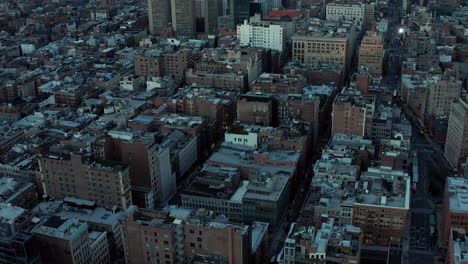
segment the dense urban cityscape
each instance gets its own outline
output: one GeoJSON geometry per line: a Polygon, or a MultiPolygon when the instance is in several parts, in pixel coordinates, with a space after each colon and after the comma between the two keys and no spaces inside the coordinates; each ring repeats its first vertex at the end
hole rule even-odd
{"type": "Polygon", "coordinates": [[[106,264],[110,263],[189,264],[306,264],[468,264],[468,0],[19,0],[0,0],[0,237],[0,264],[106,264]]]}

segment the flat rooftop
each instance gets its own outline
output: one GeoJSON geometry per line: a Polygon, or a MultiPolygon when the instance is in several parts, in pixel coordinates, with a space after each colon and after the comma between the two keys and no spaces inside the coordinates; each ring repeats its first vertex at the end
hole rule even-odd
{"type": "Polygon", "coordinates": [[[3,202],[8,203],[8,202],[13,200],[20,195],[33,186],[33,184],[32,183],[22,182],[16,180],[12,178],[2,177],[0,179],[0,202],[3,202]]]}
{"type": "Polygon", "coordinates": [[[52,216],[33,229],[33,233],[41,234],[44,235],[63,239],[67,240],[71,240],[75,237],[77,233],[85,232],[89,226],[87,224],[76,219],[69,219],[63,218],[59,216],[52,216]]]}
{"type": "Polygon", "coordinates": [[[44,201],[37,205],[32,211],[36,213],[51,215],[55,215],[61,217],[65,219],[77,219],[86,222],[97,223],[101,224],[110,225],[114,224],[120,220],[124,216],[124,212],[113,212],[104,208],[93,205],[82,204],[72,203],[65,203],[61,201],[44,201]]]}
{"type": "Polygon", "coordinates": [[[245,167],[262,171],[267,172],[274,175],[276,174],[287,175],[292,176],[296,168],[293,166],[280,166],[276,165],[262,164],[254,162],[252,156],[251,158],[251,153],[248,153],[249,149],[243,149],[239,146],[236,145],[235,147],[231,146],[225,146],[221,147],[218,151],[213,153],[208,160],[208,162],[231,165],[236,167],[241,168],[245,167]]]}
{"type": "Polygon", "coordinates": [[[410,197],[410,178],[407,173],[396,171],[383,170],[375,168],[369,168],[367,172],[363,172],[361,176],[357,190],[356,199],[356,204],[387,207],[405,209],[409,209],[410,197]]]}
{"type": "Polygon", "coordinates": [[[452,229],[451,232],[452,232],[453,240],[453,246],[454,264],[459,264],[468,262],[468,237],[464,231],[463,233],[463,230],[452,229]]]}
{"type": "Polygon", "coordinates": [[[26,212],[28,211],[20,207],[14,206],[9,205],[4,203],[0,203],[0,222],[5,222],[3,221],[10,222],[15,222],[16,220],[17,219],[26,212]]]}
{"type": "MultiPolygon", "coordinates": [[[[262,181],[251,180],[247,186],[247,191],[244,196],[244,199],[259,200],[273,201],[274,202],[278,201],[282,194],[287,191],[289,178],[290,177],[278,175],[273,175],[275,176],[268,177],[262,181]]],[[[262,172],[256,172],[259,173],[264,173],[262,172]]]]}
{"type": "Polygon", "coordinates": [[[449,205],[452,212],[464,213],[468,213],[468,179],[462,178],[457,178],[447,177],[447,187],[449,198],[449,205]]]}

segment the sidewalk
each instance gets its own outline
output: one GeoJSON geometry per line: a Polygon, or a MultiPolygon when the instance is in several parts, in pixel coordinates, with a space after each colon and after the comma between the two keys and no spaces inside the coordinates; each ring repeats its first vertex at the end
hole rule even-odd
{"type": "Polygon", "coordinates": [[[411,208],[407,216],[406,228],[403,239],[402,244],[402,261],[401,259],[402,264],[410,264],[409,261],[409,255],[410,239],[411,217],[411,208]]]}

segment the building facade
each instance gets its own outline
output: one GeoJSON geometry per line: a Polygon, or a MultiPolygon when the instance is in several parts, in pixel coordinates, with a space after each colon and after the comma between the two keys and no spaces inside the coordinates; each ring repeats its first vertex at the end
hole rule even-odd
{"type": "Polygon", "coordinates": [[[342,65],[345,69],[345,71],[349,69],[352,56],[354,52],[356,37],[356,25],[351,23],[337,22],[326,22],[316,19],[298,29],[296,34],[292,38],[292,56],[295,61],[306,64],[335,64],[342,65]]]}
{"type": "Polygon", "coordinates": [[[90,160],[82,153],[77,152],[69,154],[56,153],[43,155],[39,162],[41,173],[41,180],[46,194],[55,199],[63,199],[69,196],[96,202],[100,206],[109,208],[116,205],[123,209],[128,208],[132,203],[132,199],[130,193],[130,184],[129,169],[126,165],[97,160],[90,160]]]}
{"type": "Polygon", "coordinates": [[[375,108],[375,96],[371,95],[358,95],[338,94],[333,105],[332,116],[332,135],[340,133],[362,136],[368,136],[371,134],[372,124],[375,108]]]}
{"type": "Polygon", "coordinates": [[[169,25],[171,21],[171,15],[170,0],[148,0],[148,10],[149,26],[149,30],[152,35],[158,35],[166,29],[169,25]]]}
{"type": "Polygon", "coordinates": [[[273,123],[273,99],[269,96],[254,94],[246,94],[240,96],[237,102],[237,121],[240,121],[242,123],[263,125],[266,126],[271,126],[273,123]]]}
{"type": "Polygon", "coordinates": [[[171,0],[171,12],[172,26],[178,35],[185,36],[194,36],[196,31],[195,24],[195,1],[191,0],[171,0]]]}
{"type": "Polygon", "coordinates": [[[452,166],[456,167],[461,160],[468,155],[468,102],[463,99],[459,99],[459,101],[452,104],[449,119],[444,155],[452,166]]]}
{"type": "Polygon", "coordinates": [[[275,50],[279,52],[283,52],[285,45],[285,28],[281,25],[277,25],[265,23],[259,23],[253,22],[249,23],[245,20],[244,23],[237,26],[237,35],[239,39],[241,45],[246,46],[265,48],[275,50]]]}
{"type": "Polygon", "coordinates": [[[361,40],[361,45],[359,49],[359,67],[366,67],[368,70],[370,75],[375,76],[381,76],[383,72],[384,45],[383,38],[382,34],[375,32],[367,32],[362,41],[361,40]]]}
{"type": "Polygon", "coordinates": [[[326,5],[326,19],[332,21],[347,21],[356,23],[359,25],[370,25],[374,20],[374,5],[361,3],[362,4],[350,4],[334,3],[330,3],[326,5]]]}

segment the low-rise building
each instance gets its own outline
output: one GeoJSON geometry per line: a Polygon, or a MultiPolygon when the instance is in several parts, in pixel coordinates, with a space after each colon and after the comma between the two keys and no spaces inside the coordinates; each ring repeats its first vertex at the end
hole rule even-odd
{"type": "Polygon", "coordinates": [[[273,73],[264,73],[260,75],[260,76],[252,85],[252,91],[257,92],[271,94],[286,94],[291,93],[298,94],[302,94],[305,83],[305,78],[301,75],[271,74],[273,73]]]}
{"type": "Polygon", "coordinates": [[[343,226],[335,225],[333,218],[329,218],[320,223],[318,228],[314,226],[302,225],[295,223],[291,223],[284,246],[281,252],[277,257],[277,261],[282,264],[291,263],[315,263],[319,264],[332,263],[342,263],[344,264],[359,263],[362,241],[362,232],[360,228],[349,225],[343,226]]]}
{"type": "Polygon", "coordinates": [[[268,222],[274,231],[277,228],[281,228],[281,223],[283,223],[285,215],[287,211],[290,189],[289,177],[286,175],[272,175],[264,171],[254,170],[250,172],[248,185],[244,186],[246,190],[243,199],[243,205],[244,221],[247,223],[252,223],[256,221],[268,222]]]}
{"type": "Polygon", "coordinates": [[[240,91],[246,91],[248,87],[248,79],[247,74],[230,72],[224,73],[214,73],[206,71],[195,71],[192,69],[188,69],[186,73],[186,83],[190,84],[205,85],[210,85],[214,87],[223,88],[228,88],[237,89],[240,91]]]}
{"type": "Polygon", "coordinates": [[[269,126],[273,125],[273,99],[269,96],[260,94],[252,93],[248,93],[239,96],[239,100],[237,102],[237,121],[242,123],[253,124],[258,125],[269,126]]]}
{"type": "Polygon", "coordinates": [[[447,264],[468,264],[468,237],[464,229],[460,229],[452,228],[450,233],[450,237],[448,243],[448,247],[446,261],[447,264]]]}
{"type": "Polygon", "coordinates": [[[310,18],[302,25],[298,29],[292,39],[292,56],[295,61],[307,64],[337,64],[341,65],[345,68],[345,72],[349,71],[352,56],[354,52],[356,39],[356,24],[349,22],[339,22],[320,20],[317,18],[310,18]]]}
{"type": "Polygon", "coordinates": [[[364,242],[367,244],[374,244],[387,246],[392,242],[398,243],[402,241],[405,233],[410,203],[410,178],[407,173],[385,169],[375,168],[369,168],[367,171],[362,173],[357,187],[356,200],[353,206],[353,225],[357,226],[362,228],[364,235],[364,242]]]}
{"type": "Polygon", "coordinates": [[[116,205],[124,209],[128,208],[132,203],[132,198],[130,192],[130,178],[128,165],[121,163],[103,160],[96,160],[92,158],[84,151],[74,150],[71,148],[69,153],[58,152],[44,153],[40,159],[41,177],[41,182],[44,186],[44,192],[52,198],[59,199],[63,199],[69,196],[77,198],[96,202],[100,206],[110,208],[116,205]]]}
{"type": "MultiPolygon", "coordinates": [[[[87,224],[76,219],[65,219],[58,216],[51,216],[35,227],[32,231],[36,236],[38,240],[40,253],[43,263],[62,263],[66,264],[83,263],[88,263],[92,261],[92,251],[90,247],[90,241],[87,224]]],[[[105,237],[100,238],[105,240],[105,237]]]]}
{"type": "Polygon", "coordinates": [[[22,182],[12,178],[2,177],[0,179],[0,203],[6,203],[23,208],[30,209],[37,203],[38,199],[38,195],[36,191],[36,188],[33,183],[27,182],[22,182]]]}
{"type": "MultiPolygon", "coordinates": [[[[94,202],[67,197],[63,200],[51,201],[44,201],[38,204],[32,211],[36,216],[55,216],[67,219],[76,219],[81,221],[87,223],[89,230],[93,232],[99,232],[99,234],[94,234],[98,238],[105,233],[107,245],[100,250],[112,252],[109,259],[112,262],[121,260],[125,258],[124,237],[122,225],[120,221],[126,217],[126,213],[123,211],[119,211],[115,208],[107,209],[102,207],[98,207],[95,202],[94,202]]],[[[97,241],[102,241],[101,239],[97,239],[97,241]]]]}
{"type": "Polygon", "coordinates": [[[171,154],[171,165],[172,173],[175,173],[177,178],[184,176],[189,169],[194,165],[198,158],[198,138],[184,133],[178,130],[176,130],[167,135],[165,140],[161,144],[163,148],[169,147],[171,154]]]}
{"type": "Polygon", "coordinates": [[[326,20],[335,21],[347,21],[356,23],[361,26],[370,26],[374,19],[374,4],[363,3],[357,4],[334,3],[330,3],[326,5],[326,20]]]}
{"type": "Polygon", "coordinates": [[[166,261],[173,263],[177,262],[198,263],[196,262],[188,262],[198,255],[202,255],[216,257],[217,261],[224,261],[228,263],[248,263],[251,255],[251,241],[263,240],[264,232],[255,232],[256,237],[252,240],[250,227],[246,225],[236,224],[216,219],[211,212],[201,209],[196,212],[191,210],[176,208],[169,208],[163,211],[133,208],[124,224],[127,239],[128,257],[130,263],[149,263],[166,261]]]}
{"type": "Polygon", "coordinates": [[[445,186],[444,199],[444,204],[443,241],[448,241],[452,227],[453,228],[465,229],[465,233],[468,229],[468,179],[462,178],[457,178],[447,177],[447,181],[445,186]]]}
{"type": "Polygon", "coordinates": [[[41,258],[39,250],[39,245],[33,234],[28,231],[33,224],[32,222],[33,216],[30,212],[20,207],[9,205],[11,204],[0,203],[0,250],[3,254],[0,254],[0,263],[41,263],[41,258]]]}
{"type": "Polygon", "coordinates": [[[188,185],[181,193],[182,206],[187,208],[198,209],[204,208],[213,212],[217,215],[223,215],[229,218],[230,221],[239,223],[243,222],[244,217],[243,214],[242,202],[245,191],[245,186],[248,182],[241,182],[240,169],[236,168],[214,165],[206,163],[202,169],[198,172],[194,172],[193,180],[188,185]]]}

